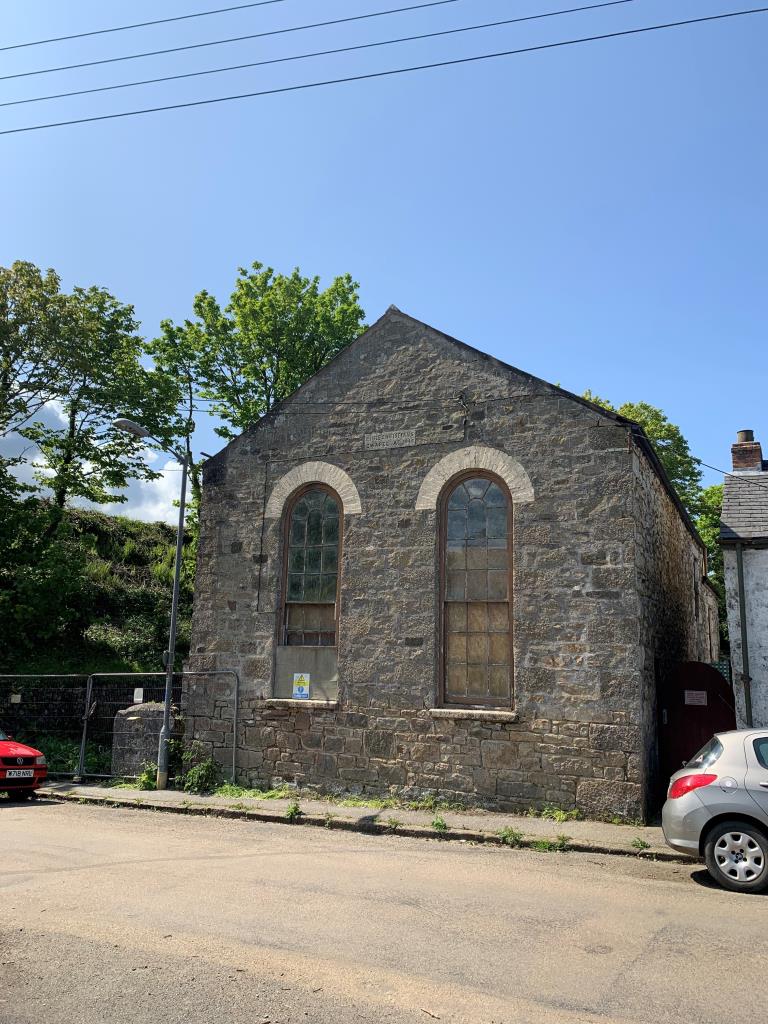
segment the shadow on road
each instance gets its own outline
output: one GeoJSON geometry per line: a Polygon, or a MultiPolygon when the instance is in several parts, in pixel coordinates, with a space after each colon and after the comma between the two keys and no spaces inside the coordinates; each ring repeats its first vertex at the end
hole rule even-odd
{"type": "Polygon", "coordinates": [[[37,797],[32,799],[20,800],[13,800],[5,794],[0,794],[0,807],[14,808],[19,809],[32,809],[38,806],[53,806],[59,802],[45,797],[37,797]]]}
{"type": "Polygon", "coordinates": [[[744,896],[751,897],[757,896],[768,897],[768,892],[758,893],[736,893],[726,889],[719,885],[710,875],[706,869],[701,869],[691,872],[691,878],[695,883],[703,888],[731,896],[736,897],[744,896]]]}

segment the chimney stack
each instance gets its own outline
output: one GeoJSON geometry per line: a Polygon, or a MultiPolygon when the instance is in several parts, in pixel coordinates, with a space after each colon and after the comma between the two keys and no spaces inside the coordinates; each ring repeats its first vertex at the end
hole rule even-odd
{"type": "Polygon", "coordinates": [[[739,430],[737,434],[737,442],[731,446],[732,456],[733,471],[763,471],[763,461],[761,443],[754,440],[754,434],[752,430],[739,430]]]}

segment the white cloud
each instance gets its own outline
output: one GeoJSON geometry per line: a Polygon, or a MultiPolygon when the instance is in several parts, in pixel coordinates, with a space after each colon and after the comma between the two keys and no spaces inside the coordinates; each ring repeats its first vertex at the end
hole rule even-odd
{"type": "MultiPolygon", "coordinates": [[[[162,467],[152,466],[162,474],[157,480],[132,480],[123,492],[127,499],[124,503],[116,502],[98,506],[81,500],[74,500],[72,504],[79,507],[96,508],[107,513],[125,516],[147,522],[164,521],[176,526],[179,512],[173,503],[178,500],[181,483],[181,472],[178,463],[172,459],[167,459],[162,467]]],[[[49,476],[53,473],[46,468],[41,454],[35,446],[31,445],[15,433],[0,439],[0,454],[10,459],[24,453],[25,460],[13,470],[15,476],[24,483],[40,485],[39,475],[49,476]]],[[[148,464],[157,464],[159,454],[148,449],[143,453],[148,464]]],[[[50,491],[43,487],[39,493],[50,496],[50,491]]]]}
{"type": "MultiPolygon", "coordinates": [[[[63,404],[58,399],[52,399],[43,406],[41,412],[50,411],[61,424],[67,424],[68,420],[68,416],[64,410],[63,404]]],[[[45,416],[42,418],[45,420],[45,416]]]]}
{"type": "MultiPolygon", "coordinates": [[[[55,475],[52,469],[48,467],[42,454],[38,451],[34,456],[19,468],[21,470],[24,465],[30,465],[36,479],[40,476],[51,477],[55,475]]],[[[16,474],[20,477],[20,472],[16,474]]]]}
{"type": "MultiPolygon", "coordinates": [[[[163,475],[154,481],[131,481],[122,492],[127,500],[123,502],[112,502],[105,505],[96,505],[80,500],[75,500],[71,503],[79,507],[94,508],[110,514],[125,516],[147,522],[163,521],[175,526],[178,519],[178,511],[173,502],[178,500],[181,482],[181,470],[177,462],[155,449],[145,447],[142,451],[143,461],[163,475]]],[[[51,497],[51,492],[36,478],[35,473],[50,475],[43,465],[41,454],[36,446],[17,434],[10,434],[0,438],[0,456],[10,459],[21,456],[24,461],[13,470],[15,476],[24,483],[37,485],[38,495],[51,497]]],[[[62,404],[57,401],[50,401],[38,411],[35,419],[57,430],[66,420],[62,404]]],[[[222,446],[221,439],[212,433],[217,420],[206,423],[200,432],[195,434],[203,448],[216,453],[222,446]]]]}
{"type": "Polygon", "coordinates": [[[150,481],[132,481],[125,493],[128,501],[121,503],[116,503],[100,506],[103,511],[109,514],[121,515],[147,522],[163,521],[175,525],[178,519],[178,510],[173,503],[179,499],[181,483],[181,474],[179,464],[174,460],[168,460],[159,470],[162,474],[158,479],[150,481]]]}

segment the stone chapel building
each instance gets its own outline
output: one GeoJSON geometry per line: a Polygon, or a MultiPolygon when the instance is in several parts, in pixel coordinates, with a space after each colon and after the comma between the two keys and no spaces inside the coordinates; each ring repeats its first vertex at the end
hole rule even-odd
{"type": "Polygon", "coordinates": [[[233,718],[237,718],[234,760],[240,780],[264,787],[285,781],[326,791],[425,796],[508,809],[551,803],[593,814],[644,816],[656,766],[656,693],[679,661],[714,661],[718,642],[716,599],[706,580],[706,551],[641,429],[634,423],[497,360],[393,308],[287,399],[206,463],[189,670],[236,669],[240,682],[213,676],[184,682],[188,737],[207,743],[225,766],[233,762],[233,718]]]}

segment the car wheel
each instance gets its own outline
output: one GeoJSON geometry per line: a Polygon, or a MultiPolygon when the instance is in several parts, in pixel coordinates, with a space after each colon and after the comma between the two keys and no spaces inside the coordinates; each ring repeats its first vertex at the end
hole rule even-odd
{"type": "Polygon", "coordinates": [[[757,826],[735,820],[718,823],[707,835],[704,848],[705,860],[710,875],[722,886],[735,892],[756,893],[761,892],[768,888],[768,838],[757,826]]]}
{"type": "Polygon", "coordinates": [[[36,798],[36,790],[29,788],[31,789],[20,789],[10,790],[8,794],[11,801],[22,801],[36,798]]]}

